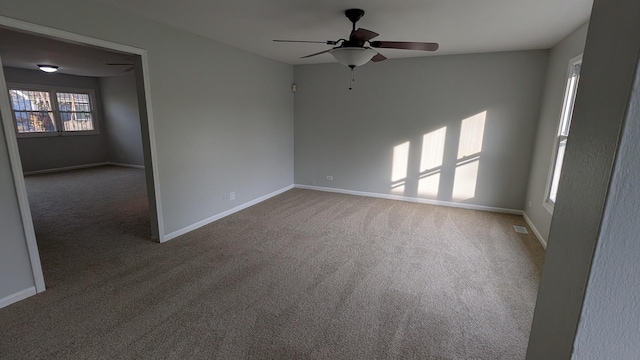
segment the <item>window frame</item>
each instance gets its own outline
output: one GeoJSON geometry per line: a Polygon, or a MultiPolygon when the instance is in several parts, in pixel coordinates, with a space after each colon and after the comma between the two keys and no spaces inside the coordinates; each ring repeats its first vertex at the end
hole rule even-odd
{"type": "Polygon", "coordinates": [[[34,91],[47,92],[49,95],[52,107],[53,119],[56,127],[56,131],[50,132],[19,132],[18,129],[15,111],[11,105],[12,118],[15,132],[17,138],[34,138],[45,137],[68,136],[77,136],[96,135],[100,134],[100,123],[97,98],[95,89],[87,88],[66,87],[17,83],[7,83],[7,88],[10,95],[10,90],[34,91]],[[93,126],[94,130],[87,130],[65,131],[62,123],[62,119],[57,96],[58,93],[67,93],[88,94],[91,109],[90,113],[92,117],[93,126]]]}
{"type": "MultiPolygon", "coordinates": [[[[558,160],[558,154],[560,150],[560,146],[564,142],[566,147],[568,137],[570,130],[572,120],[576,97],[579,86],[583,54],[582,54],[570,59],[566,76],[564,96],[561,111],[556,128],[554,143],[550,164],[546,187],[544,195],[543,206],[549,213],[553,214],[555,202],[551,200],[551,193],[553,186],[555,170],[558,160]],[[572,92],[572,78],[577,75],[577,79],[572,92]],[[580,67],[579,68],[576,75],[576,67],[580,67]]],[[[557,176],[562,176],[560,171],[557,176]]]]}

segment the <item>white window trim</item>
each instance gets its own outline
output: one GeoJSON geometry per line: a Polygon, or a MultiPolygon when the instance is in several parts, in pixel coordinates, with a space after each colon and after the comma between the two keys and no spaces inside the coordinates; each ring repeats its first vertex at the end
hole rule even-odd
{"type": "Polygon", "coordinates": [[[12,115],[14,128],[17,138],[31,138],[46,137],[69,136],[75,136],[96,135],[100,134],[100,122],[97,99],[95,90],[90,88],[79,88],[29,84],[19,83],[7,83],[7,88],[18,90],[44,91],[48,92],[51,99],[54,117],[56,124],[57,131],[53,132],[42,132],[22,133],[18,132],[17,123],[15,116],[15,112],[12,107],[12,115]],[[91,112],[94,130],[76,131],[63,131],[61,121],[56,93],[85,93],[89,95],[91,108],[91,112]]]}
{"type": "MultiPolygon", "coordinates": [[[[562,136],[560,135],[564,111],[570,94],[569,88],[567,85],[567,81],[572,76],[574,67],[577,65],[582,63],[583,53],[569,60],[568,69],[565,78],[565,86],[563,102],[555,129],[554,138],[554,144],[552,152],[546,186],[544,194],[543,207],[552,215],[554,211],[555,203],[550,200],[550,196],[552,184],[557,157],[562,136]]],[[[572,112],[571,116],[573,116],[572,112]]]]}

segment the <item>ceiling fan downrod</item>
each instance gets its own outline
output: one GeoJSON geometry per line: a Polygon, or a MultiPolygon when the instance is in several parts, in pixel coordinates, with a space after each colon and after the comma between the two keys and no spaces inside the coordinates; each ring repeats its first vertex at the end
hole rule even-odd
{"type": "Polygon", "coordinates": [[[349,9],[345,11],[345,15],[352,23],[352,31],[356,31],[356,23],[363,17],[365,13],[364,10],[360,9],[349,9]]]}

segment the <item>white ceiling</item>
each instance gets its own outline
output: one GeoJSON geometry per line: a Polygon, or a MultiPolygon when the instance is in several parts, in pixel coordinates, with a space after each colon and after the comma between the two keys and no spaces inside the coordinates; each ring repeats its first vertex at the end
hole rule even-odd
{"type": "Polygon", "coordinates": [[[131,66],[108,66],[107,63],[132,63],[132,56],[108,51],[92,47],[54,40],[49,38],[0,28],[0,56],[4,66],[34,70],[38,70],[37,64],[47,64],[60,66],[58,72],[73,75],[100,77],[129,75],[133,72],[124,72],[131,66]]]}
{"type": "MultiPolygon", "coordinates": [[[[290,64],[320,63],[334,61],[331,55],[325,54],[308,59],[299,59],[302,56],[328,49],[327,45],[313,44],[273,43],[272,39],[318,40],[323,41],[348,37],[351,24],[342,13],[349,8],[362,8],[367,12],[357,26],[380,33],[378,40],[439,42],[440,48],[435,55],[521,50],[549,48],[589,19],[593,0],[361,0],[344,1],[340,0],[152,0],[92,0],[116,7],[128,12],[210,38],[247,51],[290,64]]],[[[424,52],[385,49],[380,52],[389,58],[408,57],[430,55],[424,52]]]]}
{"type": "MultiPolygon", "coordinates": [[[[550,48],[589,18],[593,0],[355,0],[348,2],[337,0],[242,0],[91,0],[99,2],[257,54],[289,64],[301,64],[333,62],[333,56],[326,54],[303,60],[299,57],[331,48],[323,44],[273,43],[272,39],[311,40],[327,41],[348,37],[351,25],[342,12],[348,8],[359,7],[366,11],[364,18],[356,25],[382,34],[375,40],[417,41],[438,42],[441,48],[435,53],[402,50],[382,49],[381,53],[390,58],[550,48]]],[[[129,66],[107,66],[106,63],[129,63],[133,59],[128,55],[8,30],[0,28],[0,55],[5,66],[37,70],[36,64],[45,63],[61,66],[59,72],[76,75],[97,77],[127,75],[132,72],[124,72],[129,66]]]]}

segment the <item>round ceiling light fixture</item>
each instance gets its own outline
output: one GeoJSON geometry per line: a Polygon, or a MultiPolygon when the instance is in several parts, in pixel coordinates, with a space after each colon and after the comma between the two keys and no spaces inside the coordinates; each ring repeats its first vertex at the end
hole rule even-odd
{"type": "Polygon", "coordinates": [[[44,72],[51,73],[55,72],[58,70],[58,66],[43,64],[39,64],[37,65],[40,70],[44,72]]]}

